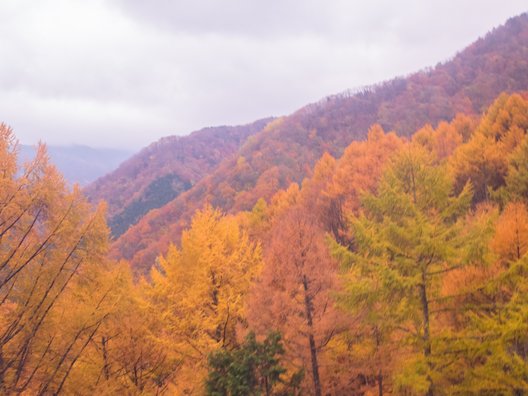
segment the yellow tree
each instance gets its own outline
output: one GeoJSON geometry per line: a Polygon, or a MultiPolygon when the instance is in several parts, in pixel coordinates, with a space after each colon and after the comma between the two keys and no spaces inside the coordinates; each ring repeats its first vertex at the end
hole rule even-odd
{"type": "Polygon", "coordinates": [[[523,395],[528,387],[528,292],[526,278],[528,271],[528,211],[523,203],[511,202],[506,207],[496,223],[495,232],[491,245],[498,259],[493,272],[471,296],[470,310],[466,312],[467,321],[463,342],[459,346],[459,355],[458,364],[463,370],[463,375],[458,374],[456,383],[451,392],[459,394],[472,394],[523,395]]]}
{"type": "Polygon", "coordinates": [[[244,308],[245,298],[253,278],[260,267],[261,255],[260,247],[250,242],[246,234],[242,232],[235,218],[222,216],[220,212],[208,206],[194,215],[190,230],[184,231],[180,250],[172,245],[166,256],[159,258],[156,268],[152,272],[152,285],[149,302],[152,309],[159,313],[163,325],[158,334],[158,339],[172,355],[168,358],[179,360],[181,364],[174,390],[181,392],[197,392],[201,389],[206,373],[207,358],[208,354],[220,348],[227,348],[237,343],[237,334],[240,327],[245,327],[245,316],[244,308]]]}
{"type": "Polygon", "coordinates": [[[528,138],[525,136],[522,142],[512,154],[510,158],[510,162],[508,168],[508,173],[506,179],[506,188],[507,195],[517,200],[524,200],[524,202],[528,202],[528,138]]]}
{"type": "Polygon", "coordinates": [[[35,159],[25,165],[23,170],[17,169],[17,144],[11,129],[2,124],[0,128],[0,383],[0,393],[58,394],[65,388],[75,366],[107,317],[108,292],[94,293],[89,305],[71,303],[75,298],[74,287],[84,282],[93,290],[95,285],[87,276],[98,263],[103,261],[106,250],[108,231],[104,221],[104,208],[100,207],[95,213],[76,187],[70,191],[54,167],[49,164],[44,146],[39,146],[35,159]]]}
{"type": "Polygon", "coordinates": [[[451,170],[455,179],[455,187],[459,192],[469,179],[472,183],[475,191],[474,200],[478,202],[489,198],[489,192],[495,190],[504,185],[508,170],[509,157],[516,151],[528,129],[528,101],[516,94],[509,96],[502,93],[490,107],[482,119],[476,131],[468,143],[461,146],[456,150],[450,160],[451,170]]]}
{"type": "Polygon", "coordinates": [[[151,310],[142,297],[146,286],[142,281],[137,286],[133,281],[128,263],[104,261],[85,269],[77,280],[73,281],[69,291],[60,307],[61,314],[54,326],[61,331],[61,337],[67,339],[82,322],[93,315],[94,310],[105,314],[105,319],[73,366],[67,382],[63,386],[64,394],[94,394],[105,395],[128,394],[160,394],[166,390],[170,381],[177,372],[178,364],[169,358],[166,351],[152,336],[152,332],[161,325],[157,312],[151,310]]]}

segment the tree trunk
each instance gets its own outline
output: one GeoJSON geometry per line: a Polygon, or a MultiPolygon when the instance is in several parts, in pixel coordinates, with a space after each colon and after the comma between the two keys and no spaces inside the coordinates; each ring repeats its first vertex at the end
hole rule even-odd
{"type": "Polygon", "coordinates": [[[375,325],[374,331],[376,346],[376,352],[378,364],[379,366],[377,378],[378,388],[378,394],[379,396],[383,396],[383,372],[381,366],[381,362],[379,356],[380,353],[379,350],[381,343],[381,336],[379,328],[375,325]]]}
{"type": "MultiPolygon", "coordinates": [[[[419,287],[423,316],[423,353],[429,370],[432,370],[430,358],[431,352],[430,327],[429,308],[429,304],[427,295],[426,272],[424,269],[422,272],[422,282],[419,287]]],[[[427,378],[429,386],[425,396],[434,396],[432,379],[428,373],[427,378]]]]}
{"type": "Polygon", "coordinates": [[[4,365],[5,363],[3,357],[3,352],[1,344],[0,346],[0,393],[7,393],[6,385],[4,381],[4,365]]]}
{"type": "Polygon", "coordinates": [[[309,336],[308,334],[312,366],[312,370],[315,396],[321,396],[322,394],[317,356],[317,351],[314,337],[313,332],[313,326],[312,311],[313,313],[312,299],[308,293],[308,281],[306,276],[303,276],[303,280],[305,307],[307,322],[309,329],[309,336]]]}
{"type": "Polygon", "coordinates": [[[102,335],[101,339],[103,358],[103,363],[104,361],[103,369],[104,375],[106,380],[108,381],[110,377],[110,366],[108,361],[108,357],[107,346],[108,340],[109,339],[102,335]]]}

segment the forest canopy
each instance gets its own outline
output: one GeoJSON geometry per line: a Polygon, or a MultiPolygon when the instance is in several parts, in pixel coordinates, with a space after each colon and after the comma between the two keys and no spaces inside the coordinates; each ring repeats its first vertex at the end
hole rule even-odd
{"type": "Polygon", "coordinates": [[[528,97],[524,94],[501,94],[480,118],[459,114],[450,122],[424,126],[407,139],[376,125],[371,126],[366,140],[352,142],[338,159],[325,152],[305,180],[277,192],[269,199],[259,199],[251,210],[228,214],[210,204],[198,209],[180,241],[154,260],[146,276],[133,276],[129,264],[108,259],[109,235],[102,205],[95,207],[88,203],[77,187],[69,188],[48,159],[43,145],[34,160],[20,166],[17,159],[17,141],[11,129],[2,123],[0,134],[0,390],[4,394],[73,394],[350,395],[381,394],[432,395],[469,394],[521,394],[528,389],[528,308],[526,275],[528,271],[528,97]]]}

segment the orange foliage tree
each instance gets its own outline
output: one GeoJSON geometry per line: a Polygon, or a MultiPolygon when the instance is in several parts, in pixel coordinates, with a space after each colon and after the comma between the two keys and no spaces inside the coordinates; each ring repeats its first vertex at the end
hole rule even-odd
{"type": "Polygon", "coordinates": [[[274,221],[269,242],[265,250],[265,263],[262,275],[252,293],[249,312],[250,325],[261,334],[265,334],[271,329],[278,329],[283,335],[288,363],[295,369],[304,371],[312,385],[305,384],[304,389],[307,394],[321,395],[327,383],[323,377],[321,366],[334,335],[340,331],[336,312],[333,307],[332,292],[337,287],[336,264],[329,256],[323,233],[313,215],[296,204],[274,221]]]}

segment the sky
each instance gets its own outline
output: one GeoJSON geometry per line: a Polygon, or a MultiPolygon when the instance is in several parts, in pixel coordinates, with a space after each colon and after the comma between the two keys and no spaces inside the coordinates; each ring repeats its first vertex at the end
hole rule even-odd
{"type": "Polygon", "coordinates": [[[448,59],[493,28],[504,23],[508,18],[527,11],[526,0],[399,0],[89,0],[0,0],[0,121],[10,124],[21,143],[33,144],[40,140],[52,145],[76,144],[136,150],[167,135],[184,135],[207,126],[245,124],[264,117],[285,115],[329,95],[407,74],[448,59]]]}

